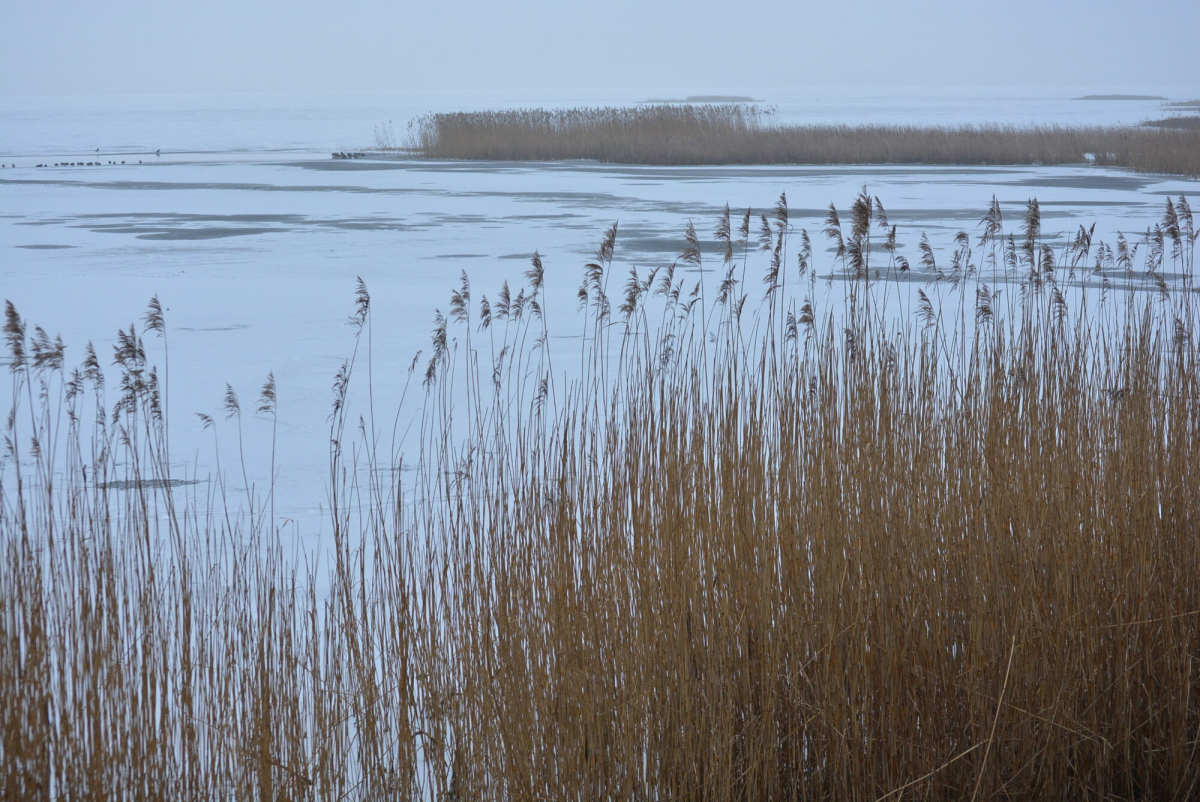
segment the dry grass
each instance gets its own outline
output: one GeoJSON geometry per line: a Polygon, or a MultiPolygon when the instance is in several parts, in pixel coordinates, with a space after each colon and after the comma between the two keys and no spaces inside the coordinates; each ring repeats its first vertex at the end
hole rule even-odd
{"type": "Polygon", "coordinates": [[[419,119],[413,127],[411,149],[425,158],[492,160],[593,160],[616,163],[665,165],[728,164],[971,164],[1035,164],[1048,165],[1089,163],[1162,173],[1200,176],[1200,134],[1194,131],[1139,128],[978,126],[942,127],[879,125],[852,126],[834,125],[798,126],[773,124],[770,114],[746,104],[660,105],[631,108],[600,108],[433,114],[419,119]]]}
{"type": "Polygon", "coordinates": [[[1145,126],[1163,129],[1170,129],[1196,131],[1200,131],[1200,116],[1186,116],[1180,115],[1154,120],[1150,120],[1141,124],[1145,126]]]}
{"type": "MultiPolygon", "coordinates": [[[[841,244],[839,301],[820,307],[810,236],[789,220],[785,198],[762,220],[725,216],[716,223],[717,263],[690,226],[681,259],[654,272],[616,271],[617,227],[605,236],[579,287],[582,376],[558,386],[547,349],[546,283],[559,280],[535,258],[519,291],[475,297],[465,275],[434,330],[416,468],[406,487],[378,468],[372,417],[350,434],[350,387],[370,357],[371,298],[359,285],[354,356],[338,374],[330,426],[331,514],[337,547],[325,597],[315,572],[296,569],[261,514],[271,499],[204,498],[172,487],[158,376],[135,329],[122,335],[117,355],[121,391],[114,410],[103,406],[97,360],[66,373],[61,347],[9,310],[6,329],[15,388],[0,500],[0,786],[5,799],[1102,799],[1194,799],[1200,777],[1200,527],[1194,229],[1187,203],[1170,204],[1137,263],[1082,236],[1057,253],[1044,247],[1036,202],[1010,241],[995,205],[984,219],[985,239],[957,238],[948,266],[927,265],[915,308],[885,299],[902,285],[871,277],[904,271],[882,205],[864,191],[842,216],[831,210],[825,236],[841,244]],[[1154,292],[1120,292],[1116,286],[1147,269],[1154,292]],[[689,268],[724,277],[703,291],[689,268]]],[[[266,385],[258,409],[274,415],[274,384],[266,385]]],[[[168,333],[155,301],[148,332],[168,333]]],[[[241,407],[231,392],[226,413],[240,421],[241,407]]]]}

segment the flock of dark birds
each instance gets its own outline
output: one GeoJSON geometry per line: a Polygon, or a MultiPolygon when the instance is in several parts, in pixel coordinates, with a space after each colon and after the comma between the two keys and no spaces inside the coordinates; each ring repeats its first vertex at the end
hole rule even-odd
{"type": "MultiPolygon", "coordinates": [[[[51,167],[107,166],[112,165],[117,166],[126,164],[125,160],[119,161],[109,160],[105,162],[98,161],[76,162],[39,163],[34,166],[38,168],[51,167]]],[[[360,159],[365,157],[366,153],[356,152],[332,152],[332,159],[360,159]]],[[[16,168],[15,164],[0,164],[0,168],[16,168]]],[[[161,157],[161,150],[156,150],[155,155],[161,157]]],[[[143,160],[139,160],[137,164],[142,164],[143,160]]]]}
{"type": "MultiPolygon", "coordinates": [[[[117,166],[127,164],[124,160],[118,162],[114,160],[109,160],[105,162],[97,161],[75,162],[40,163],[33,166],[37,168],[52,167],[106,166],[110,165],[117,166]]],[[[16,168],[17,165],[0,163],[0,168],[16,168]]],[[[161,149],[154,151],[155,156],[161,157],[161,149]]],[[[137,164],[143,164],[143,160],[139,160],[137,164]]],[[[99,148],[95,151],[99,154],[99,148]]]]}

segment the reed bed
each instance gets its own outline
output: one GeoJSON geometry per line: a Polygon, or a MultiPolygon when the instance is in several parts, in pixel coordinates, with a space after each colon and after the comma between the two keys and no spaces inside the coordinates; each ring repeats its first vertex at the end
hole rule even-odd
{"type": "Polygon", "coordinates": [[[1153,127],[1163,129],[1171,129],[1200,131],[1200,116],[1190,116],[1178,115],[1155,120],[1150,120],[1143,123],[1144,126],[1153,127]]]}
{"type": "Polygon", "coordinates": [[[614,163],[661,165],[767,164],[832,165],[895,164],[959,165],[1054,165],[1087,163],[1190,176],[1200,175],[1200,132],[1177,129],[985,125],[953,127],[886,125],[784,125],[775,123],[770,112],[748,104],[644,105],[633,108],[596,108],[438,113],[419,118],[410,128],[410,150],[423,158],[522,161],[591,160],[614,163]]]}
{"type": "MultiPolygon", "coordinates": [[[[689,225],[680,259],[651,272],[618,268],[615,224],[584,269],[574,318],[545,302],[557,275],[535,255],[520,287],[480,296],[464,274],[436,322],[427,359],[409,368],[424,409],[410,472],[401,472],[352,392],[371,357],[371,296],[359,283],[352,355],[335,378],[329,451],[333,560],[326,577],[283,549],[265,498],[202,494],[171,475],[164,406],[167,324],[154,300],[142,328],[123,332],[114,356],[119,390],[110,404],[94,351],[76,371],[64,367],[62,346],[7,307],[6,332],[14,390],[0,490],[0,791],[6,799],[830,799],[1195,799],[1200,778],[1200,518],[1193,219],[1186,199],[1173,200],[1139,249],[1092,242],[1086,229],[1056,252],[1044,242],[1035,200],[1011,234],[994,202],[976,239],[963,232],[941,267],[931,246],[910,270],[880,201],[863,190],[843,216],[832,206],[821,235],[838,246],[836,264],[817,265],[809,232],[789,219],[785,196],[769,215],[721,216],[707,242],[689,225]],[[552,365],[550,321],[580,333],[580,374],[567,383],[552,365]],[[896,301],[900,273],[929,282],[896,301]]],[[[252,414],[275,415],[275,383],[266,382],[252,414]]],[[[230,389],[224,425],[239,425],[244,408],[230,389]]]]}

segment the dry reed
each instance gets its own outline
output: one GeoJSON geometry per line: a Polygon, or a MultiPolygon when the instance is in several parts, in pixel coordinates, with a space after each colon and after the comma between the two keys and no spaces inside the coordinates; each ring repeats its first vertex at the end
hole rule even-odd
{"type": "MultiPolygon", "coordinates": [[[[536,255],[519,291],[475,297],[465,274],[436,323],[424,376],[424,419],[413,474],[378,470],[373,415],[363,415],[356,451],[349,390],[370,355],[371,296],[358,286],[354,354],[337,375],[330,429],[331,522],[337,546],[325,596],[314,571],[298,571],[261,513],[266,502],[180,492],[168,467],[161,382],[137,329],[122,332],[115,355],[120,397],[106,406],[103,371],[94,353],[68,372],[61,345],[8,309],[5,327],[14,391],[0,492],[0,793],[6,799],[1154,799],[1195,799],[1200,772],[1200,518],[1193,221],[1186,199],[1169,203],[1137,265],[1123,239],[1115,251],[1081,233],[1057,253],[1043,244],[1038,204],[1028,204],[1019,236],[1007,236],[999,203],[984,216],[982,238],[957,237],[949,266],[912,268],[894,250],[895,234],[880,201],[863,191],[844,216],[831,207],[825,235],[841,243],[842,302],[821,307],[811,240],[780,200],[754,233],[750,212],[717,220],[714,258],[691,226],[678,263],[616,277],[617,226],[605,235],[579,286],[582,375],[557,387],[547,347],[546,284],[557,279],[536,255]],[[901,271],[929,280],[915,309],[889,299],[901,271]],[[686,268],[723,276],[711,301],[686,268]],[[745,277],[757,251],[765,251],[762,285],[745,277]],[[1144,291],[1118,290],[1135,272],[1151,274],[1144,291]]],[[[166,336],[161,308],[153,302],[145,331],[166,336]]],[[[274,382],[259,396],[259,414],[274,415],[274,382]]],[[[242,406],[230,390],[225,412],[237,420],[242,406]]]]}
{"type": "Polygon", "coordinates": [[[1024,165],[1098,164],[1161,173],[1200,176],[1200,133],[1175,129],[987,125],[953,127],[886,125],[775,125],[769,113],[747,104],[714,105],[649,105],[632,108],[597,108],[439,113],[419,118],[411,128],[411,151],[425,158],[516,161],[591,160],[616,163],[664,165],[761,164],[833,165],[838,164],[1024,165]]]}

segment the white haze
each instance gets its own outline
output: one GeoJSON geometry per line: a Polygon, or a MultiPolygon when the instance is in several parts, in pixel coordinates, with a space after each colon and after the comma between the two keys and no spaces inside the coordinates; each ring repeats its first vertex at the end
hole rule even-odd
{"type": "Polygon", "coordinates": [[[1200,2],[1166,0],[1154,3],[1020,0],[987,4],[944,0],[742,5],[701,0],[647,3],[642,0],[605,0],[584,4],[549,2],[500,3],[465,0],[414,3],[373,0],[348,4],[294,0],[289,3],[233,0],[168,5],[147,0],[6,2],[0,18],[0,95],[453,90],[533,91],[678,88],[692,93],[783,88],[1009,87],[1082,86],[1098,92],[1146,92],[1171,95],[1171,89],[1195,84],[1196,31],[1200,29],[1200,2]]]}

